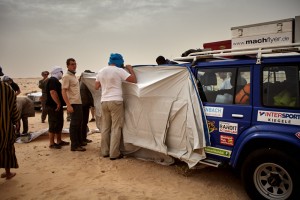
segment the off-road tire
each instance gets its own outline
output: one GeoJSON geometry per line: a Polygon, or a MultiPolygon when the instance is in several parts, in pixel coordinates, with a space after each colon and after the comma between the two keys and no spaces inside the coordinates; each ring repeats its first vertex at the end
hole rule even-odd
{"type": "Polygon", "coordinates": [[[242,181],[249,196],[253,199],[273,199],[277,200],[290,199],[300,199],[300,194],[299,190],[300,186],[299,181],[300,183],[299,162],[294,160],[287,154],[281,151],[274,149],[260,149],[251,153],[245,160],[242,166],[241,173],[242,181]]]}

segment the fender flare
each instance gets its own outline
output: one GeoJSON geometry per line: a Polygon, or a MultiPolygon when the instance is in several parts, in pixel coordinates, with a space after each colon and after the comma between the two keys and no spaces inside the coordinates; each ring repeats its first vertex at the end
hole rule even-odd
{"type": "MultiPolygon", "coordinates": [[[[287,135],[287,132],[277,131],[273,131],[278,129],[270,129],[270,126],[268,126],[267,130],[263,128],[266,125],[262,125],[260,126],[255,126],[242,133],[239,137],[232,152],[229,164],[234,168],[236,168],[238,163],[239,163],[240,156],[250,142],[254,142],[254,140],[262,140],[275,141],[279,141],[282,143],[287,143],[299,148],[300,151],[300,142],[294,137],[297,137],[292,134],[293,132],[287,135]]],[[[266,142],[266,148],[269,147],[267,144],[270,144],[266,142]]],[[[295,133],[297,132],[296,130],[295,133]]]]}

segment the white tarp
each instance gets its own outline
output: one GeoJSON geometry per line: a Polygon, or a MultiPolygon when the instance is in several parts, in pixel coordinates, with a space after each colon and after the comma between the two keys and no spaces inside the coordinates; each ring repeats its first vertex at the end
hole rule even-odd
{"type": "MultiPolygon", "coordinates": [[[[137,84],[123,82],[123,93],[125,109],[125,123],[123,129],[124,149],[121,151],[125,154],[131,154],[136,157],[144,159],[148,159],[165,164],[170,164],[174,161],[172,157],[185,161],[191,167],[198,163],[198,161],[206,158],[204,148],[206,145],[205,135],[208,135],[206,122],[204,118],[203,109],[195,88],[195,82],[187,68],[178,66],[139,66],[134,68],[138,82],[137,84]]],[[[100,100],[101,96],[100,91],[94,91],[95,72],[92,74],[84,73],[82,80],[92,92],[94,99],[96,109],[97,125],[100,130],[100,119],[101,115],[100,108],[100,100]]]]}

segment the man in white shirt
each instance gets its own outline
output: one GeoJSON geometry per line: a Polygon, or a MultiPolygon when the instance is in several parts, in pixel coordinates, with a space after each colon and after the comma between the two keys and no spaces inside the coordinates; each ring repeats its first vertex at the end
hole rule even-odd
{"type": "Polygon", "coordinates": [[[101,87],[102,96],[101,97],[102,126],[101,153],[103,157],[110,157],[110,160],[118,159],[123,157],[120,151],[121,131],[124,121],[124,110],[123,99],[122,82],[126,81],[134,83],[138,83],[135,74],[131,65],[126,65],[124,70],[124,61],[122,55],[117,53],[111,53],[109,61],[108,66],[101,69],[98,73],[96,77],[95,88],[97,90],[101,87]]]}

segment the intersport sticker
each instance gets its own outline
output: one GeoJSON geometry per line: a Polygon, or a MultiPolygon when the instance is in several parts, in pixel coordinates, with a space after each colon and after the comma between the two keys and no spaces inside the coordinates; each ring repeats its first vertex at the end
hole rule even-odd
{"type": "Polygon", "coordinates": [[[271,111],[258,110],[257,117],[257,121],[273,123],[283,124],[296,125],[300,125],[300,114],[298,113],[279,112],[271,111]]]}

